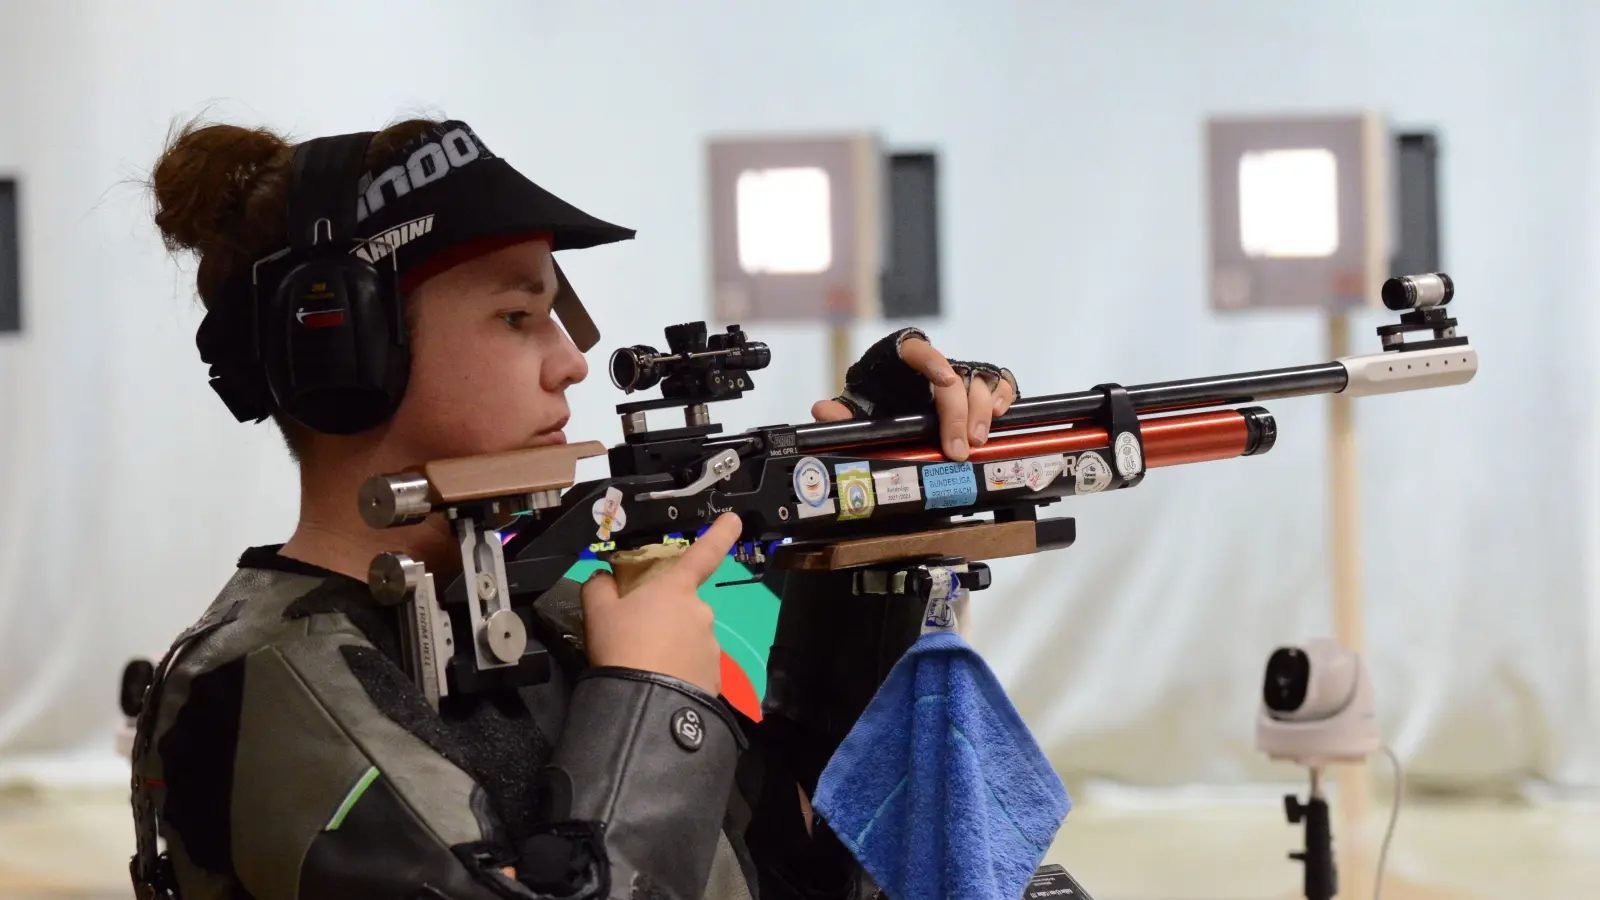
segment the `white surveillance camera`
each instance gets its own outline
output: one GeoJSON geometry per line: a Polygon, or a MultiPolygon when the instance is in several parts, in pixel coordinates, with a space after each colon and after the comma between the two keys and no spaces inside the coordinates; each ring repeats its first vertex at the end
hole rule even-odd
{"type": "Polygon", "coordinates": [[[1314,639],[1301,646],[1280,647],[1269,658],[1264,679],[1262,702],[1257,721],[1257,748],[1273,759],[1314,767],[1346,762],[1358,762],[1381,747],[1372,687],[1361,658],[1330,639],[1314,639]]]}

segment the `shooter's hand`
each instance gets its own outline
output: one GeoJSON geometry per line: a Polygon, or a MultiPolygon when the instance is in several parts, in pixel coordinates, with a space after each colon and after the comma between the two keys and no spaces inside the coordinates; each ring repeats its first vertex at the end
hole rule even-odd
{"type": "Polygon", "coordinates": [[[982,446],[987,440],[992,419],[1004,413],[1020,396],[1011,371],[985,363],[951,361],[933,347],[921,330],[908,328],[890,335],[871,347],[847,372],[845,388],[838,398],[817,402],[811,412],[817,421],[836,421],[854,418],[884,418],[936,410],[940,421],[941,443],[945,455],[954,461],[966,461],[970,447],[982,446]]]}
{"type": "Polygon", "coordinates": [[[667,675],[686,681],[716,696],[720,691],[720,647],[713,630],[713,610],[697,596],[697,588],[712,576],[737,540],[742,528],[738,515],[724,514],[666,571],[621,597],[614,578],[609,572],[596,572],[582,587],[587,650],[593,665],[624,667],[667,675]]]}

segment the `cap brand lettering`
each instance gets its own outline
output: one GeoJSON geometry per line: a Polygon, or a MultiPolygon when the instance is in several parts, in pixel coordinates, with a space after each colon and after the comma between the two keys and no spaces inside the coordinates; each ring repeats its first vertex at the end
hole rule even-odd
{"type": "Polygon", "coordinates": [[[411,241],[432,231],[435,217],[431,214],[408,222],[402,223],[370,239],[356,247],[352,252],[367,262],[374,264],[411,241]]]}
{"type": "Polygon", "coordinates": [[[492,154],[467,127],[461,126],[448,131],[436,140],[425,143],[415,149],[404,164],[395,163],[376,175],[367,172],[358,183],[359,198],[357,216],[358,223],[381,211],[390,199],[404,196],[412,190],[441,180],[451,172],[481,158],[494,158],[492,154]]]}

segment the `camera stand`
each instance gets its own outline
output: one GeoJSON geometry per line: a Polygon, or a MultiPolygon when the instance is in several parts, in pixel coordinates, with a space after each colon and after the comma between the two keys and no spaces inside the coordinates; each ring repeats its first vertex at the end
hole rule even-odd
{"type": "MultiPolygon", "coordinates": [[[[1303,824],[1305,832],[1304,850],[1289,853],[1290,858],[1305,864],[1303,895],[1307,900],[1369,900],[1373,899],[1377,859],[1359,832],[1346,835],[1343,847],[1346,890],[1340,894],[1340,880],[1333,846],[1330,808],[1323,793],[1322,769],[1313,767],[1310,796],[1303,804],[1295,794],[1285,796],[1285,810],[1290,824],[1303,824]]],[[[1384,876],[1382,900],[1463,900],[1463,895],[1453,888],[1413,881],[1391,870],[1384,876]]]]}
{"type": "Polygon", "coordinates": [[[1305,850],[1288,854],[1291,858],[1304,864],[1304,893],[1307,900],[1332,900],[1338,893],[1338,881],[1332,841],[1329,807],[1321,792],[1321,769],[1313,767],[1311,771],[1311,788],[1308,802],[1302,804],[1296,795],[1286,795],[1285,805],[1288,821],[1292,824],[1305,823],[1305,850]]]}

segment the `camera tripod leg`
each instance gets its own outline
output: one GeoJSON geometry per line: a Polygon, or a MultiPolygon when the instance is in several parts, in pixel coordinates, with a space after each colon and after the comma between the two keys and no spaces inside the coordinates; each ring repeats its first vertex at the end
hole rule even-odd
{"type": "Polygon", "coordinates": [[[1305,850],[1290,853],[1289,857],[1305,865],[1304,888],[1307,900],[1333,900],[1338,891],[1336,866],[1333,850],[1329,808],[1321,792],[1321,769],[1312,768],[1309,802],[1302,804],[1296,795],[1285,796],[1285,806],[1288,819],[1292,825],[1304,822],[1306,839],[1305,850]]]}

